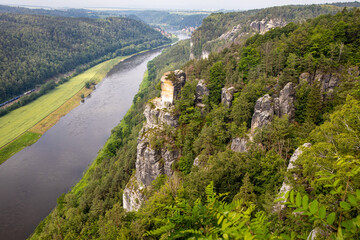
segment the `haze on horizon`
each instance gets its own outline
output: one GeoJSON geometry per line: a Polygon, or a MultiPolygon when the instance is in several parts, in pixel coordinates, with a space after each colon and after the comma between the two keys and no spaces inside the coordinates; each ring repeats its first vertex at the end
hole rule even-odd
{"type": "Polygon", "coordinates": [[[60,1],[38,0],[0,0],[0,5],[23,6],[36,6],[58,8],[124,8],[147,9],[172,9],[195,10],[215,10],[219,9],[234,10],[244,10],[262,8],[274,6],[289,5],[318,4],[341,2],[341,0],[336,1],[332,0],[279,0],[271,1],[259,0],[247,1],[225,0],[196,0],[198,1],[190,0],[175,1],[161,0],[132,0],[134,1],[126,0],[89,0],[85,2],[82,0],[64,0],[60,1]]]}

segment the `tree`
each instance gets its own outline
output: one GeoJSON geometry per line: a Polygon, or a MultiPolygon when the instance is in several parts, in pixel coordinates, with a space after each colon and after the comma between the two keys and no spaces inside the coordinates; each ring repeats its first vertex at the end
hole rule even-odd
{"type": "Polygon", "coordinates": [[[214,63],[210,69],[210,77],[209,81],[208,88],[210,92],[209,99],[210,102],[214,104],[218,104],[220,102],[221,98],[221,92],[223,87],[225,83],[225,79],[226,77],[223,64],[219,60],[219,62],[214,63]]]}

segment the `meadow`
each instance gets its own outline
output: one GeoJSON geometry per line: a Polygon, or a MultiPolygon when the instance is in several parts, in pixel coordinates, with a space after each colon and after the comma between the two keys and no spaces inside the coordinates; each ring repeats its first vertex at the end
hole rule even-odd
{"type": "MultiPolygon", "coordinates": [[[[0,118],[0,148],[2,148],[19,137],[33,127],[32,132],[34,132],[42,134],[52,126],[64,115],[79,104],[79,96],[84,93],[86,94],[91,93],[84,88],[85,82],[89,81],[100,82],[112,68],[114,66],[126,57],[118,57],[96,65],[96,66],[73,78],[69,81],[57,87],[52,91],[29,104],[13,111],[6,115],[0,118]],[[60,108],[64,103],[64,107],[60,108]],[[57,112],[58,109],[61,112],[57,112]]],[[[1,155],[4,154],[0,151],[1,155]]]]}

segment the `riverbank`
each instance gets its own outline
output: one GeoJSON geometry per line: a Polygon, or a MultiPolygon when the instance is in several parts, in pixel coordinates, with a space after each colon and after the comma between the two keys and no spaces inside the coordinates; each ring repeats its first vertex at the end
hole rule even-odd
{"type": "Polygon", "coordinates": [[[143,51],[138,53],[127,56],[119,57],[101,63],[83,73],[78,75],[67,82],[57,87],[52,91],[29,104],[13,111],[6,115],[0,118],[0,136],[2,136],[0,140],[0,165],[17,152],[30,145],[36,142],[42,135],[59,121],[61,117],[65,115],[80,104],[82,96],[86,97],[93,91],[84,87],[86,81],[92,81],[98,84],[112,68],[120,62],[135,55],[142,53],[147,51],[143,51]]]}

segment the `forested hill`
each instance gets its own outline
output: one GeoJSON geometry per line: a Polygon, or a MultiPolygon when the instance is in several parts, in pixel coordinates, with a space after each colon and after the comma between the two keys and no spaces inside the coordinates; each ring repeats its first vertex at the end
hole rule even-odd
{"type": "Polygon", "coordinates": [[[80,17],[95,18],[99,18],[98,14],[94,11],[85,9],[64,9],[60,10],[56,9],[51,9],[33,8],[33,9],[22,7],[13,7],[4,5],[0,5],[0,12],[3,13],[11,13],[24,14],[45,15],[63,17],[80,17]]]}
{"type": "Polygon", "coordinates": [[[74,69],[81,64],[88,63],[101,58],[106,59],[117,56],[131,54],[138,51],[151,48],[171,42],[170,39],[165,38],[161,34],[142,22],[126,18],[91,19],[87,18],[71,18],[36,15],[26,15],[6,13],[0,13],[0,102],[33,88],[47,79],[59,73],[63,73],[74,69]]]}
{"type": "Polygon", "coordinates": [[[193,46],[191,52],[195,58],[204,57],[204,53],[210,52],[219,50],[224,46],[228,46],[234,42],[238,42],[256,33],[262,33],[272,28],[285,26],[287,23],[294,22],[301,22],[318,16],[322,14],[334,14],[340,11],[345,7],[360,7],[360,2],[347,2],[349,3],[344,3],[320,5],[300,5],[273,7],[262,9],[252,10],[239,12],[223,13],[215,13],[205,18],[201,26],[193,33],[192,38],[193,46]]]}
{"type": "MultiPolygon", "coordinates": [[[[360,9],[345,10],[334,15],[325,15],[300,23],[291,23],[282,28],[275,28],[262,35],[258,34],[239,44],[234,44],[220,52],[211,53],[207,59],[189,61],[182,68],[186,74],[186,82],[174,101],[159,105],[163,98],[152,98],[160,93],[160,73],[164,66],[177,67],[187,53],[188,45],[176,45],[148,65],[149,74],[145,79],[146,90],[139,93],[134,100],[134,106],[119,126],[114,129],[112,136],[81,183],[71,192],[60,197],[56,208],[35,230],[32,239],[49,239],[53,238],[76,239],[316,239],[360,239],[360,121],[360,9]],[[280,192],[284,199],[275,202],[280,192]],[[165,65],[161,61],[169,60],[165,65]]],[[[177,84],[183,83],[184,73],[177,71],[162,79],[163,85],[168,81],[177,84]]]]}

